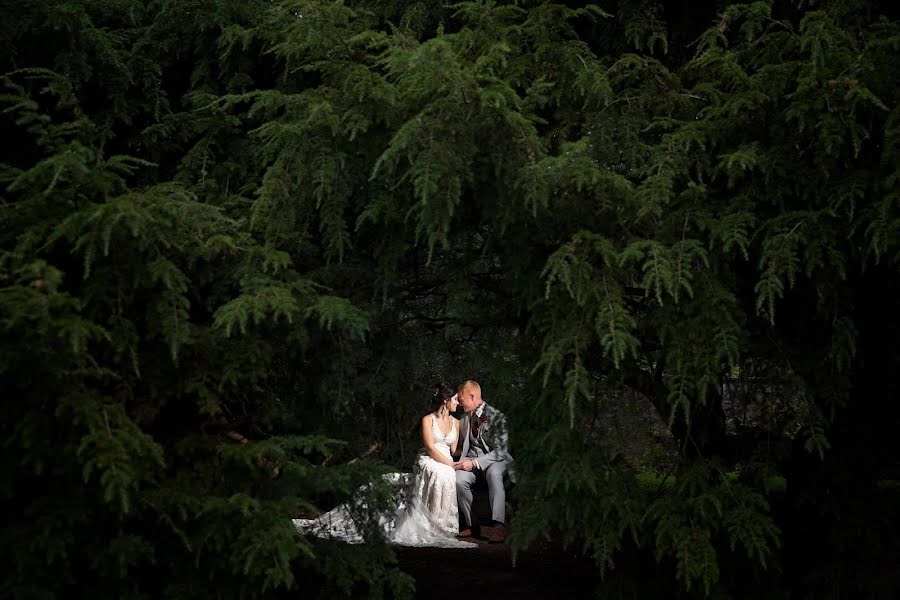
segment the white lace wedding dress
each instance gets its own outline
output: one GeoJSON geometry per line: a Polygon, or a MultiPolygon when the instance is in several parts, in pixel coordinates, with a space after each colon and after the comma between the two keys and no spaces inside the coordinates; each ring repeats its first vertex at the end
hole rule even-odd
{"type": "MultiPolygon", "coordinates": [[[[396,511],[379,522],[390,542],[399,545],[456,548],[474,548],[477,544],[461,541],[455,537],[458,532],[458,512],[455,470],[451,466],[438,462],[423,449],[419,452],[413,473],[391,473],[384,476],[385,480],[402,490],[401,501],[396,511]]],[[[359,543],[363,541],[354,522],[353,514],[366,506],[357,502],[354,507],[344,504],[314,519],[293,519],[294,526],[302,533],[338,539],[351,543],[359,543]]],[[[451,459],[450,447],[457,441],[458,428],[453,426],[447,435],[441,431],[437,420],[431,414],[434,445],[441,454],[451,459]]],[[[364,494],[366,486],[359,493],[364,494]]]]}

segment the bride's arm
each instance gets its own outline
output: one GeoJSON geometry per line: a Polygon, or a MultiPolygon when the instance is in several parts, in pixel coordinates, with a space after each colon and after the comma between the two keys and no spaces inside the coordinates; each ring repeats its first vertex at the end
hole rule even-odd
{"type": "Polygon", "coordinates": [[[457,435],[455,436],[455,440],[451,446],[451,455],[456,456],[457,454],[459,438],[459,434],[460,420],[453,418],[453,426],[457,431],[457,435]]]}
{"type": "Polygon", "coordinates": [[[430,457],[439,462],[453,467],[453,461],[449,458],[439,452],[435,446],[433,439],[431,424],[430,419],[430,415],[426,415],[422,420],[422,437],[423,443],[430,457]]]}

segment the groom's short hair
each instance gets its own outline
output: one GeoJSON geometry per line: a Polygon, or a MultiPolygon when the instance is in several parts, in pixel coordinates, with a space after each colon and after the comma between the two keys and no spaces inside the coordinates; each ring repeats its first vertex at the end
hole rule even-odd
{"type": "Polygon", "coordinates": [[[472,380],[468,380],[458,387],[457,393],[462,396],[466,390],[471,387],[476,389],[476,390],[480,391],[480,386],[477,381],[472,380]]]}

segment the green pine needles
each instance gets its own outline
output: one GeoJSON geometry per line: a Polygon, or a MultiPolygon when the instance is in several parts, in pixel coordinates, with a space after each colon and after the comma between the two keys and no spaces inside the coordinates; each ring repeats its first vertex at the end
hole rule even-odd
{"type": "MultiPolygon", "coordinates": [[[[0,555],[11,571],[0,592],[11,597],[65,597],[77,592],[122,597],[254,597],[298,592],[409,596],[415,588],[374,524],[392,502],[389,491],[373,487],[373,511],[359,512],[368,543],[350,548],[301,537],[289,522],[347,499],[388,467],[409,468],[424,389],[435,380],[479,379],[510,420],[511,453],[518,459],[511,543],[518,557],[543,540],[558,541],[596,561],[600,575],[616,578],[632,560],[686,597],[820,596],[823,589],[875,594],[880,580],[796,561],[796,522],[831,529],[848,555],[852,538],[826,509],[813,514],[803,502],[822,490],[880,490],[866,496],[890,506],[892,473],[894,407],[870,399],[891,395],[900,232],[899,27],[883,1],[694,4],[626,0],[572,8],[555,2],[159,1],[4,3],[0,112],[5,137],[0,160],[0,389],[3,393],[0,497],[5,515],[0,555]],[[623,436],[622,419],[662,433],[623,436]],[[884,428],[868,437],[854,428],[865,422],[884,428]]],[[[860,532],[889,536],[847,491],[834,504],[860,532]]],[[[836,561],[820,539],[809,563],[836,561]]]]}

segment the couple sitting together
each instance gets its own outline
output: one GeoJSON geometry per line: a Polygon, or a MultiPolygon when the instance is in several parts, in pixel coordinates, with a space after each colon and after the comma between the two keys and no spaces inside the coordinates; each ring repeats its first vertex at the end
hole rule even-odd
{"type": "MultiPolygon", "coordinates": [[[[469,379],[455,391],[445,384],[437,384],[432,395],[432,412],[424,416],[421,423],[422,449],[419,454],[412,474],[393,473],[385,476],[387,480],[404,488],[404,499],[397,511],[381,523],[391,543],[410,546],[475,547],[466,538],[473,537],[473,487],[480,478],[486,481],[493,525],[488,541],[501,544],[505,539],[505,500],[504,475],[508,470],[512,479],[511,458],[508,452],[508,431],[504,414],[482,400],[480,384],[469,379]],[[453,415],[460,406],[465,415],[459,421],[453,415]],[[453,460],[458,450],[460,460],[453,460]]],[[[348,506],[343,505],[315,519],[292,520],[299,531],[354,542],[361,541],[348,506]]]]}

